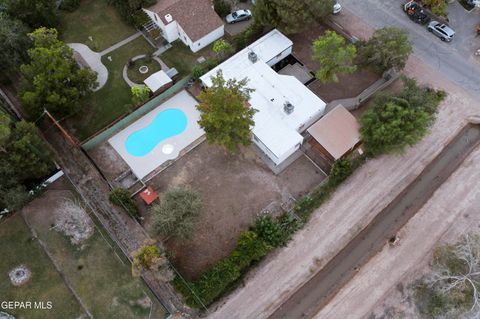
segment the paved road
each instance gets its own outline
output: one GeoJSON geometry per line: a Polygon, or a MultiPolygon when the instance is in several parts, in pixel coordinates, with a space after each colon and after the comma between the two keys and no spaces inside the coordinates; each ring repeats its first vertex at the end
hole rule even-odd
{"type": "Polygon", "coordinates": [[[463,88],[473,96],[480,99],[480,58],[473,55],[474,50],[480,48],[480,37],[476,37],[474,26],[480,22],[480,12],[476,11],[466,12],[456,0],[449,7],[450,24],[456,32],[455,39],[450,43],[441,42],[438,38],[427,32],[425,27],[411,21],[401,9],[401,4],[405,1],[393,0],[341,0],[342,6],[369,25],[376,29],[388,26],[394,26],[399,27],[407,31],[410,39],[414,46],[414,54],[426,63],[463,88]]]}
{"type": "Polygon", "coordinates": [[[429,164],[417,178],[384,209],[374,219],[367,227],[363,230],[320,271],[309,281],[296,292],[279,308],[271,315],[269,319],[291,319],[310,318],[318,312],[342,286],[350,280],[355,274],[355,269],[359,268],[384,247],[389,237],[398,232],[419,209],[426,203],[437,188],[441,186],[463,161],[466,157],[480,143],[480,125],[470,125],[459,133],[451,143],[445,147],[441,153],[429,164]]]}

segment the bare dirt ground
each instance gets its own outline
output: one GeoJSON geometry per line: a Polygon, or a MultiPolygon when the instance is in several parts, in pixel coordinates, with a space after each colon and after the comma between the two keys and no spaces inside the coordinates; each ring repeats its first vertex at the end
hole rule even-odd
{"type": "MultiPolygon", "coordinates": [[[[383,156],[369,161],[341,186],[329,201],[315,212],[307,227],[296,234],[293,241],[273,258],[269,258],[247,276],[245,286],[236,291],[212,308],[209,318],[266,318],[299,287],[310,278],[366,225],[407,186],[412,182],[429,162],[440,152],[442,148],[466,122],[468,116],[480,114],[480,104],[435,71],[419,62],[415,57],[411,57],[406,69],[407,75],[415,77],[419,81],[447,91],[449,95],[439,109],[437,120],[428,136],[416,146],[409,149],[402,155],[383,156]]],[[[349,307],[339,302],[331,301],[336,307],[328,312],[330,318],[362,318],[355,315],[355,306],[363,309],[365,315],[391,289],[395,289],[396,281],[390,282],[397,272],[397,266],[387,268],[371,287],[369,291],[342,298],[344,303],[349,298],[349,307]],[[386,287],[380,284],[383,280],[393,284],[386,287]],[[364,304],[371,307],[359,307],[364,304]]],[[[435,218],[435,222],[425,218],[417,229],[415,247],[421,248],[420,243],[431,235],[433,240],[427,240],[431,245],[427,251],[431,250],[435,244],[436,224],[440,223],[438,228],[442,229],[444,223],[452,224],[455,219],[448,214],[448,219],[435,218]]],[[[442,187],[448,193],[457,194],[456,200],[472,201],[466,190],[478,188],[478,179],[467,177],[474,174],[470,168],[470,173],[465,173],[462,185],[448,180],[442,187]]],[[[396,254],[403,262],[411,267],[418,263],[411,245],[410,250],[405,249],[406,254],[396,254]]],[[[474,165],[478,171],[479,161],[473,162],[467,159],[464,165],[474,165]]],[[[352,289],[360,289],[360,284],[348,286],[352,289]]],[[[451,209],[456,202],[446,201],[451,209]]],[[[325,318],[321,313],[318,318],[325,318]]],[[[370,275],[375,276],[373,270],[370,275]]],[[[420,255],[425,256],[425,251],[420,255]]]]}
{"type": "MultiPolygon", "coordinates": [[[[334,82],[325,84],[318,80],[310,84],[308,87],[323,100],[328,103],[333,100],[353,97],[358,95],[365,89],[379,79],[379,75],[368,69],[361,69],[352,74],[340,75],[339,82],[335,83],[334,82]]],[[[293,55],[303,63],[310,71],[315,72],[320,66],[318,62],[312,60],[312,43],[327,30],[325,26],[321,25],[314,25],[306,31],[289,37],[293,42],[293,55]]]]}
{"type": "MultiPolygon", "coordinates": [[[[317,170],[307,158],[301,157],[278,176],[273,174],[251,148],[245,148],[237,155],[227,155],[222,148],[204,142],[191,152],[184,156],[167,169],[158,175],[148,183],[158,192],[161,198],[163,192],[172,188],[187,185],[200,193],[203,200],[204,208],[198,225],[191,240],[183,241],[172,239],[168,240],[166,244],[168,250],[173,256],[172,260],[182,273],[191,278],[219,259],[227,255],[234,247],[239,234],[249,226],[263,209],[267,208],[275,213],[281,211],[280,204],[289,200],[291,196],[297,198],[306,193],[325,178],[324,174],[317,170]]],[[[150,226],[148,213],[144,205],[143,213],[146,217],[144,225],[147,230],[150,226]]],[[[143,205],[137,197],[138,205],[143,205]]]]}

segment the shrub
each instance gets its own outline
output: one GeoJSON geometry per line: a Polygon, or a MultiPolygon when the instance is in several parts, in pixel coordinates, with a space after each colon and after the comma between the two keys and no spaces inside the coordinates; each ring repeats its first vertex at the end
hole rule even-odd
{"type": "Polygon", "coordinates": [[[233,37],[233,41],[235,42],[235,46],[237,50],[243,49],[245,47],[250,43],[259,38],[263,33],[264,28],[261,24],[257,23],[254,20],[254,23],[250,24],[244,31],[238,34],[233,37]]]}
{"type": "Polygon", "coordinates": [[[269,244],[274,247],[279,247],[285,245],[288,239],[288,233],[285,237],[284,231],[281,226],[279,222],[275,220],[269,215],[262,215],[256,219],[255,223],[249,229],[254,232],[262,239],[269,244]]]}
{"type": "Polygon", "coordinates": [[[202,208],[202,201],[200,195],[192,190],[187,188],[179,188],[168,191],[164,194],[163,198],[159,204],[152,207],[152,229],[155,233],[185,239],[190,238],[202,208]]]}
{"type": "Polygon", "coordinates": [[[217,14],[221,17],[223,18],[231,12],[231,4],[224,0],[214,0],[214,9],[217,14]]]}
{"type": "Polygon", "coordinates": [[[330,172],[328,183],[331,185],[338,185],[341,183],[351,175],[353,171],[351,165],[350,161],[346,159],[340,159],[335,162],[332,166],[332,168],[330,172]]]}
{"type": "MultiPolygon", "coordinates": [[[[144,24],[148,23],[150,20],[150,19],[146,12],[142,10],[137,10],[132,14],[132,18],[134,26],[137,28],[142,28],[144,24]]],[[[158,30],[160,29],[156,29],[154,30],[158,30]]]]}
{"type": "Polygon", "coordinates": [[[200,77],[206,73],[205,69],[202,65],[196,64],[192,69],[192,76],[194,80],[198,80],[200,77]]]}
{"type": "Polygon", "coordinates": [[[70,12],[72,12],[79,8],[80,4],[80,0],[62,0],[60,4],[59,9],[70,12]]]}
{"type": "Polygon", "coordinates": [[[193,307],[201,307],[203,303],[206,306],[212,303],[235,284],[254,262],[258,261],[274,248],[252,231],[246,231],[241,234],[234,251],[227,257],[221,260],[202,273],[197,280],[192,281],[188,283],[189,285],[201,299],[201,303],[193,293],[184,284],[179,277],[175,278],[174,283],[177,289],[181,291],[185,298],[186,303],[193,307]]]}
{"type": "Polygon", "coordinates": [[[109,200],[115,205],[122,207],[131,217],[135,218],[139,218],[140,214],[138,208],[133,200],[130,195],[129,191],[123,188],[115,188],[110,192],[109,196],[109,200]]]}

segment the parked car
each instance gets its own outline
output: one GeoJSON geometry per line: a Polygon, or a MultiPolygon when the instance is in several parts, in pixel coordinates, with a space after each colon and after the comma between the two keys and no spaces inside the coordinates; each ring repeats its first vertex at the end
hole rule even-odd
{"type": "Polygon", "coordinates": [[[428,24],[427,29],[430,33],[431,32],[438,37],[443,41],[450,42],[453,38],[455,33],[454,30],[445,24],[441,23],[437,21],[432,21],[428,24]]]}
{"type": "Polygon", "coordinates": [[[339,1],[336,1],[333,7],[333,13],[334,15],[340,13],[340,12],[342,9],[341,3],[340,5],[338,2],[339,1]]]}
{"type": "Polygon", "coordinates": [[[412,21],[423,25],[427,23],[431,20],[429,16],[425,10],[423,10],[422,6],[414,1],[410,1],[403,5],[403,9],[412,21]]]}
{"type": "Polygon", "coordinates": [[[235,11],[225,17],[227,23],[231,24],[242,21],[249,20],[252,18],[252,15],[250,10],[239,10],[235,11]]]}

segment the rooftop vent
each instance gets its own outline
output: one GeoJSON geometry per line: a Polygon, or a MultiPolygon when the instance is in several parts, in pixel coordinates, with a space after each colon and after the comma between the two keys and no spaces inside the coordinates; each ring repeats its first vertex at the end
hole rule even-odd
{"type": "Polygon", "coordinates": [[[256,53],[252,51],[249,51],[248,56],[249,60],[253,63],[255,63],[256,62],[258,58],[256,53]]]}
{"type": "Polygon", "coordinates": [[[173,21],[173,18],[171,14],[166,14],[165,16],[165,20],[169,23],[173,21]]]}
{"type": "Polygon", "coordinates": [[[294,110],[294,105],[287,101],[284,104],[284,112],[287,114],[291,114],[294,110]]]}

